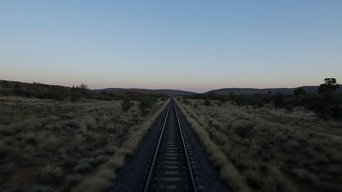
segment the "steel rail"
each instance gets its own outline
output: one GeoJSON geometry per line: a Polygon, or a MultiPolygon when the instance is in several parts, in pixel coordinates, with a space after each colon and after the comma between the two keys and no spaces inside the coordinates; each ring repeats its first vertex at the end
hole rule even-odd
{"type": "Polygon", "coordinates": [[[176,105],[177,104],[175,101],[174,108],[176,115],[177,120],[179,129],[181,135],[183,146],[183,147],[186,157],[187,162],[190,175],[193,187],[194,192],[197,192],[197,186],[192,172],[191,165],[189,157],[187,150],[185,139],[183,135],[182,127],[181,126],[178,115],[176,108],[175,104],[176,105]]]}
{"type": "Polygon", "coordinates": [[[147,192],[150,184],[153,173],[154,170],[157,157],[160,146],[161,141],[163,136],[164,131],[168,117],[171,103],[170,102],[167,110],[167,112],[163,125],[162,130],[160,134],[158,142],[155,150],[154,155],[151,166],[150,168],[148,177],[145,184],[144,191],[145,192],[147,192]]]}

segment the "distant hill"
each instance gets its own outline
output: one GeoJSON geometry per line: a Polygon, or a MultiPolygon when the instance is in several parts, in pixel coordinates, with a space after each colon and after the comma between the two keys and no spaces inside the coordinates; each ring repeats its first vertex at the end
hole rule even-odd
{"type": "MultiPolygon", "coordinates": [[[[277,93],[286,94],[293,94],[293,91],[297,88],[268,88],[264,89],[246,88],[224,88],[222,89],[212,90],[205,93],[208,94],[213,93],[217,95],[227,95],[231,93],[238,94],[251,94],[249,95],[258,94],[266,94],[270,93],[271,94],[279,94],[277,93]]],[[[317,93],[318,86],[303,86],[302,88],[309,94],[313,94],[317,93]]],[[[342,87],[340,87],[337,91],[337,92],[342,93],[342,87]]]]}
{"type": "Polygon", "coordinates": [[[14,81],[2,80],[0,78],[0,96],[16,96],[36,98],[45,99],[54,99],[62,101],[77,101],[81,99],[88,99],[107,100],[105,101],[114,100],[121,100],[129,95],[132,100],[137,100],[141,99],[141,96],[148,95],[152,97],[159,98],[177,95],[181,95],[190,94],[191,92],[182,91],[176,90],[165,90],[131,89],[116,89],[90,90],[84,85],[70,87],[57,85],[53,85],[38,83],[30,83],[14,81]]]}
{"type": "Polygon", "coordinates": [[[0,96],[15,96],[28,97],[44,99],[54,99],[62,101],[66,100],[71,101],[76,101],[82,98],[93,98],[92,92],[84,87],[69,87],[57,85],[51,85],[39,83],[30,83],[14,81],[2,80],[0,78],[0,96]]]}
{"type": "Polygon", "coordinates": [[[125,93],[129,92],[138,93],[159,94],[165,94],[171,96],[178,96],[189,95],[198,94],[194,92],[192,92],[179,90],[165,89],[146,89],[128,88],[129,89],[121,88],[105,88],[107,89],[102,89],[94,90],[99,92],[116,93],[125,93]]]}

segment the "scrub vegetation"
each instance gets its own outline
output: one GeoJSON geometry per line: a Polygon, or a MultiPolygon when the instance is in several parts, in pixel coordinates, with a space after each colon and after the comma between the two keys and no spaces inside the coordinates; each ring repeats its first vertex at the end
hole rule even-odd
{"type": "MultiPolygon", "coordinates": [[[[1,88],[0,106],[0,191],[103,191],[114,181],[116,170],[123,165],[126,157],[134,153],[135,148],[156,118],[166,101],[164,97],[143,95],[132,97],[126,96],[126,101],[116,98],[111,98],[106,100],[90,99],[81,94],[80,99],[60,99],[38,98],[34,96],[38,92],[26,89],[33,94],[26,97],[13,95],[14,91],[6,87],[6,91],[1,88]]],[[[78,87],[82,91],[91,93],[84,87],[78,87]]],[[[51,90],[47,90],[44,94],[52,96],[51,90]]],[[[74,88],[63,88],[65,92],[74,88]]],[[[42,85],[36,87],[42,90],[42,85]]]]}
{"type": "Polygon", "coordinates": [[[211,99],[207,97],[206,99],[199,98],[195,99],[180,99],[181,108],[205,147],[210,158],[218,168],[222,177],[224,178],[234,191],[342,191],[342,179],[341,175],[342,169],[342,122],[333,118],[325,119],[318,113],[311,111],[304,107],[289,110],[285,108],[277,108],[272,102],[262,106],[246,105],[239,105],[233,101],[211,99]]]}
{"type": "Polygon", "coordinates": [[[338,119],[342,118],[342,91],[337,91],[339,87],[337,83],[335,78],[324,78],[324,83],[319,86],[315,92],[308,93],[302,88],[304,87],[299,87],[293,90],[293,93],[289,94],[283,94],[279,92],[272,93],[271,91],[266,94],[236,94],[232,92],[225,94],[215,94],[215,92],[209,92],[205,94],[199,94],[190,96],[186,96],[186,98],[195,99],[202,99],[205,106],[210,106],[210,100],[218,100],[222,102],[230,102],[240,106],[259,108],[265,105],[271,105],[278,109],[284,109],[288,111],[292,111],[303,108],[314,112],[321,118],[327,119],[331,118],[338,119]]]}

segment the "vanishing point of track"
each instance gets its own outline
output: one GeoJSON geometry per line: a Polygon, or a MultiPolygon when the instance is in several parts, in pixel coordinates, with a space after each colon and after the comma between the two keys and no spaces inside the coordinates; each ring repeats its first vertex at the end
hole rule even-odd
{"type": "Polygon", "coordinates": [[[197,192],[197,188],[189,158],[189,154],[187,150],[186,140],[185,140],[182,129],[179,119],[177,111],[175,107],[176,103],[173,98],[169,103],[166,116],[163,125],[153,157],[147,179],[145,184],[144,191],[178,191],[176,192],[185,191],[192,191],[197,192]]]}

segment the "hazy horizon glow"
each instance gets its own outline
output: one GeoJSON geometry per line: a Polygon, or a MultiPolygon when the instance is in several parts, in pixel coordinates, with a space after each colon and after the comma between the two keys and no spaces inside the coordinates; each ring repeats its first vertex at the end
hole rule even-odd
{"type": "Polygon", "coordinates": [[[213,89],[228,87],[272,88],[279,87],[293,87],[307,85],[320,85],[325,77],[335,77],[340,84],[342,80],[342,0],[272,1],[229,1],[225,0],[209,1],[194,0],[186,1],[104,1],[49,1],[44,0],[30,1],[0,1],[0,79],[57,84],[70,86],[85,83],[92,89],[112,87],[141,88],[169,88],[201,92],[213,89]]]}

